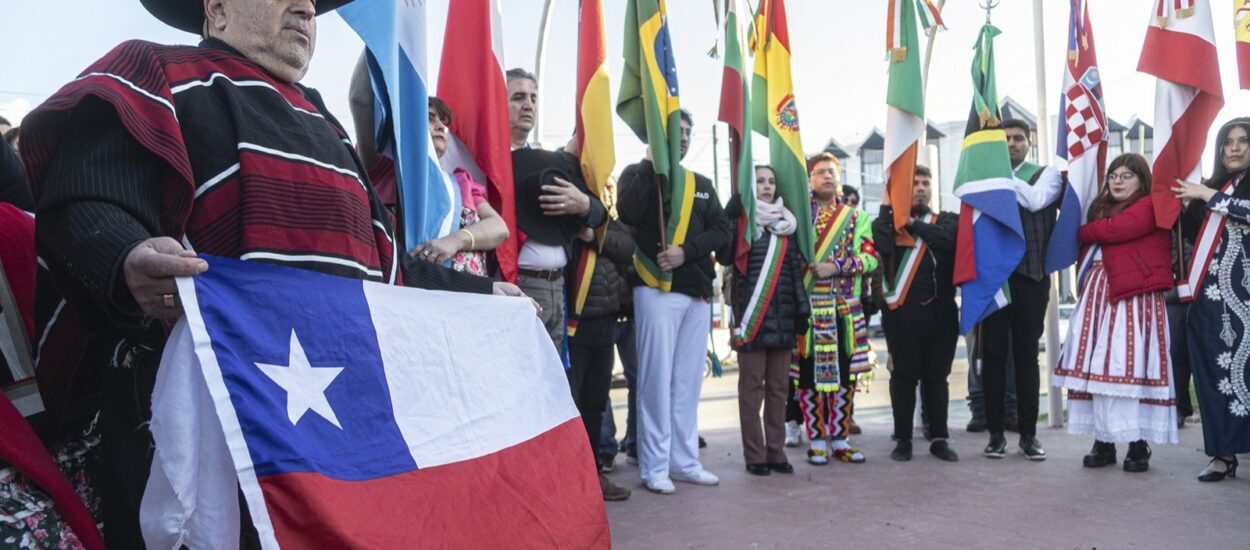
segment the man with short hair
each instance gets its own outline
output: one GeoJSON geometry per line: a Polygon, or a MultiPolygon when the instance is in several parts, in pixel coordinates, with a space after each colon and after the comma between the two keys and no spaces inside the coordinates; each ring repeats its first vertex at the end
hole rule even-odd
{"type": "Polygon", "coordinates": [[[860,297],[863,289],[863,275],[877,268],[878,260],[867,214],[843,202],[838,161],[831,153],[823,152],[808,159],[809,181],[815,213],[813,219],[816,235],[816,256],[804,280],[811,303],[811,329],[808,337],[796,352],[799,368],[797,395],[810,445],[807,461],[815,465],[826,465],[832,457],[847,463],[863,463],[866,459],[860,450],[850,446],[851,420],[856,383],[871,373],[866,322],[860,297]]]}
{"type": "MultiPolygon", "coordinates": [[[[344,129],[326,109],[317,91],[298,85],[308,69],[316,41],[316,16],[345,4],[344,0],[144,0],[143,5],[165,24],[205,37],[198,47],[166,46],[136,40],[120,44],[24,119],[23,147],[37,206],[36,247],[66,299],[64,308],[35,323],[51,335],[82,330],[85,336],[42,349],[37,372],[51,421],[67,435],[91,427],[100,439],[100,488],[106,544],[111,548],[144,548],[139,526],[139,507],[154,455],[150,430],[152,391],[167,335],[163,324],[182,316],[174,277],[197,275],[209,268],[197,252],[298,268],[350,278],[450,290],[491,293],[492,281],[412,260],[396,248],[391,218],[369,184],[344,129]]],[[[248,514],[243,514],[244,547],[260,546],[248,514]]]]}
{"type": "MultiPolygon", "coordinates": [[[[638,356],[637,397],[638,416],[637,441],[640,475],[648,491],[669,495],[675,491],[673,480],[709,486],[719,484],[719,478],[704,468],[698,457],[697,410],[705,363],[707,337],[710,331],[712,284],[715,275],[711,254],[730,242],[730,227],[711,180],[694,173],[695,190],[685,243],[678,246],[665,243],[661,221],[673,215],[670,198],[663,198],[652,162],[648,159],[627,167],[619,177],[618,210],[622,221],[633,228],[636,243],[635,266],[645,261],[671,273],[671,291],[662,291],[636,273],[632,284],[638,356]]],[[[680,154],[688,152],[693,121],[689,112],[682,110],[680,154]]]]}
{"type": "Polygon", "coordinates": [[[894,435],[898,443],[890,456],[897,461],[909,461],[912,456],[912,437],[917,383],[919,383],[928,414],[928,436],[931,440],[930,453],[943,460],[956,461],[959,456],[949,447],[947,419],[949,395],[947,383],[958,339],[958,316],[953,279],[955,245],[958,228],[958,215],[946,212],[934,213],[930,209],[931,171],[925,166],[917,165],[914,172],[910,219],[906,227],[916,240],[916,244],[910,248],[897,247],[892,206],[883,204],[873,226],[874,241],[884,267],[886,304],[883,316],[883,324],[893,364],[889,386],[894,418],[894,435]]]}
{"type": "Polygon", "coordinates": [[[530,147],[529,138],[536,117],[537,87],[536,77],[524,69],[514,68],[506,72],[516,205],[516,216],[521,245],[517,260],[518,269],[517,284],[523,293],[537,302],[541,308],[541,317],[556,349],[562,353],[565,348],[566,327],[565,306],[565,268],[581,228],[596,228],[606,223],[608,216],[600,198],[590,193],[583,180],[578,159],[572,150],[546,151],[530,147]]]}
{"type": "Polygon", "coordinates": [[[858,189],[851,185],[847,184],[842,185],[842,195],[845,203],[853,208],[860,208],[861,197],[858,189]]]}
{"type": "Polygon", "coordinates": [[[1008,280],[1010,304],[981,320],[978,337],[983,355],[982,366],[987,426],[991,438],[983,454],[990,458],[1003,458],[1006,453],[1006,440],[1003,433],[1006,428],[1005,392],[1006,374],[1009,362],[1014,362],[1020,451],[1030,460],[1039,461],[1046,459],[1046,454],[1036,436],[1040,386],[1039,363],[1039,340],[1043,334],[1045,314],[1049,299],[1050,279],[1044,268],[1047,245],[1056,222],[1062,184],[1060,173],[1052,167],[1045,167],[1026,161],[1031,148],[1029,125],[1022,120],[1005,120],[1004,124],[1020,210],[1020,217],[1025,239],[1025,252],[1017,268],[1008,280]]]}

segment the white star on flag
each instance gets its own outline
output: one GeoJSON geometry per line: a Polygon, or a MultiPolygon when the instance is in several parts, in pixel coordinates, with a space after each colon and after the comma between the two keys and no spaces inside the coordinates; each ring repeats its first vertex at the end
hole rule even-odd
{"type": "Polygon", "coordinates": [[[294,426],[308,410],[312,410],[337,427],[343,429],[325,395],[326,389],[344,369],[340,367],[326,367],[312,368],[294,331],[292,329],[288,365],[276,365],[256,363],[259,369],[287,392],[287,412],[291,422],[294,426]]]}

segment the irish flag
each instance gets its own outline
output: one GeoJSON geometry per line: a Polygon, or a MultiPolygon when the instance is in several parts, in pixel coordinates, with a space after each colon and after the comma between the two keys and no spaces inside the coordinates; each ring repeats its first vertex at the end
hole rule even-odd
{"type": "Polygon", "coordinates": [[[1155,155],[1152,171],[1152,196],[1157,226],[1170,229],[1179,215],[1180,205],[1170,190],[1177,178],[1198,183],[1202,178],[1200,160],[1211,124],[1224,104],[1210,8],[1207,0],[1156,0],[1154,11],[1139,61],[1138,70],[1156,76],[1154,141],[1155,155]]]}
{"type": "MultiPolygon", "coordinates": [[[[663,246],[679,246],[685,242],[694,199],[695,184],[693,174],[681,167],[680,134],[680,104],[677,74],[667,22],[664,0],[629,0],[625,8],[624,66],[616,109],[619,116],[641,140],[648,144],[655,173],[661,180],[661,189],[670,202],[670,215],[666,222],[663,246]]],[[[671,290],[671,272],[664,271],[650,258],[640,251],[635,251],[634,264],[638,274],[646,285],[666,292],[671,290]]]]}
{"type": "Polygon", "coordinates": [[[887,47],[890,54],[889,79],[887,98],[888,105],[884,151],[884,161],[888,168],[886,172],[886,198],[893,207],[896,243],[903,246],[913,246],[914,240],[905,227],[910,214],[912,185],[919,143],[925,132],[924,102],[920,63],[920,38],[916,26],[917,8],[921,9],[921,18],[927,30],[942,24],[939,13],[927,0],[891,0],[888,5],[887,34],[887,47]]]}
{"type": "Polygon", "coordinates": [[[745,65],[747,61],[751,18],[749,6],[745,0],[726,0],[724,71],[722,81],[719,120],[729,125],[730,157],[733,188],[742,205],[742,212],[738,220],[735,264],[740,273],[746,273],[748,257],[751,245],[759,236],[755,222],[755,194],[752,145],[752,122],[750,114],[751,105],[745,65]]]}
{"type": "Polygon", "coordinates": [[[955,178],[955,194],[962,202],[958,235],[954,282],[962,286],[961,332],[965,334],[978,322],[1009,303],[1006,282],[1023,256],[1025,245],[1013,183],[1013,174],[997,96],[992,39],[1001,31],[987,23],[981,29],[975,49],[972,69],[974,97],[955,178]]]}
{"type": "Polygon", "coordinates": [[[756,15],[755,65],[751,91],[753,124],[755,131],[768,137],[771,164],[777,176],[777,195],[781,197],[786,207],[795,215],[798,228],[795,235],[799,250],[808,262],[813,260],[815,234],[812,222],[806,163],[801,144],[799,119],[791,77],[791,46],[784,0],[761,0],[756,15]]]}
{"type": "MultiPolygon", "coordinates": [[[[581,170],[588,187],[594,194],[602,198],[605,186],[615,164],[612,124],[612,108],[607,70],[607,51],[602,4],[600,0],[580,0],[579,41],[575,114],[575,137],[579,150],[581,170]]],[[[577,317],[582,313],[597,259],[598,247],[579,245],[573,292],[573,303],[568,322],[569,335],[573,335],[576,330],[577,317]]],[[[598,231],[597,236],[600,246],[608,224],[603,224],[598,231]]]]}

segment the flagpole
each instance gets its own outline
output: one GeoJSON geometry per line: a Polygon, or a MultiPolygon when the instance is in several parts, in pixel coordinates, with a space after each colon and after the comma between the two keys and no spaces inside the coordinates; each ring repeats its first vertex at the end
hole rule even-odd
{"type": "MultiPolygon", "coordinates": [[[[927,98],[927,86],[929,78],[929,70],[938,27],[935,26],[929,33],[926,50],[925,59],[922,71],[922,91],[923,97],[927,98]]],[[[927,132],[928,124],[926,111],[925,124],[925,131],[921,136],[919,143],[919,162],[924,164],[932,170],[934,167],[929,165],[928,151],[927,146],[927,132]]],[[[938,5],[938,12],[940,13],[944,7],[946,0],[939,0],[938,5]]],[[[934,206],[934,211],[940,211],[940,198],[934,206]]],[[[936,193],[935,198],[939,197],[941,193],[936,193]]]]}
{"type": "MultiPolygon", "coordinates": [[[[1054,386],[1050,366],[1056,364],[1059,356],[1058,292],[1055,275],[1051,274],[1048,305],[1046,310],[1044,330],[1046,346],[1048,391],[1049,403],[1048,425],[1053,428],[1063,427],[1063,401],[1061,389],[1054,386]]],[[[1049,164],[1050,158],[1049,119],[1047,105],[1047,95],[1045,77],[1045,56],[1042,0],[1034,0],[1033,5],[1036,80],[1038,113],[1039,120],[1037,125],[1039,162],[1043,165],[1049,164]]]]}
{"type": "Polygon", "coordinates": [[[540,26],[534,72],[539,90],[538,98],[535,102],[535,116],[532,141],[540,147],[542,143],[542,119],[543,111],[540,107],[542,100],[542,89],[543,67],[547,42],[547,36],[550,25],[550,17],[555,0],[545,0],[540,26]]]}

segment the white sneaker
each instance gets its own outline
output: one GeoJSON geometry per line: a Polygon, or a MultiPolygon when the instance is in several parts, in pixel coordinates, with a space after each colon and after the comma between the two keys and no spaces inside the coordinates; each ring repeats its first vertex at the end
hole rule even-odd
{"type": "Polygon", "coordinates": [[[672,480],[707,486],[714,486],[719,484],[719,478],[715,475],[705,469],[702,468],[692,475],[686,475],[678,473],[670,473],[672,480]]]}
{"type": "Polygon", "coordinates": [[[675,493],[675,487],[672,481],[668,478],[660,478],[656,479],[650,480],[645,483],[646,489],[654,493],[667,495],[675,493]]]}
{"type": "Polygon", "coordinates": [[[798,421],[787,421],[785,424],[786,435],[785,433],[785,447],[797,447],[800,442],[800,431],[798,421]]]}

